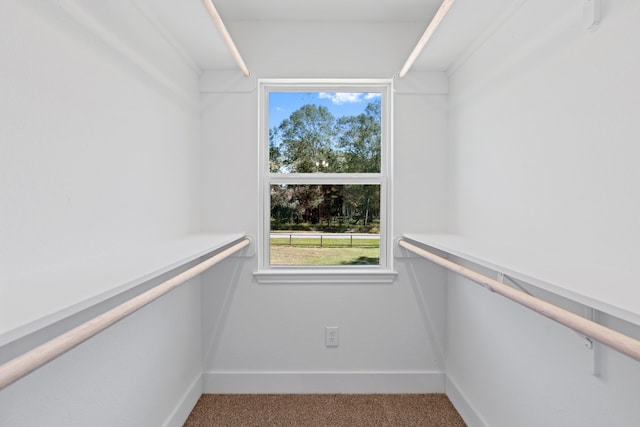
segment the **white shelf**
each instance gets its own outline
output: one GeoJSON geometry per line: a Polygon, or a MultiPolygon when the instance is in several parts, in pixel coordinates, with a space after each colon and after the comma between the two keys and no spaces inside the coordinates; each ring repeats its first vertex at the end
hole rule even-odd
{"type": "Polygon", "coordinates": [[[128,248],[120,252],[88,259],[18,277],[0,278],[0,346],[7,344],[132,289],[162,275],[167,272],[231,244],[243,238],[244,234],[194,234],[148,246],[135,248],[128,248]]]}
{"type": "Polygon", "coordinates": [[[447,234],[415,234],[407,233],[402,237],[420,244],[433,248],[504,274],[550,292],[640,326],[640,275],[636,272],[618,270],[562,258],[555,258],[544,255],[473,240],[459,235],[447,234]]]}

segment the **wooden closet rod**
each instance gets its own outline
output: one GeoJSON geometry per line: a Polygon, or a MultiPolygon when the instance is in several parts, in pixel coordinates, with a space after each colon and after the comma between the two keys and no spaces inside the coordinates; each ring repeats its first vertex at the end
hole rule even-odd
{"type": "Polygon", "coordinates": [[[488,288],[492,291],[520,304],[580,333],[612,348],[640,362],[640,341],[582,317],[564,309],[509,286],[441,257],[401,239],[398,244],[402,247],[422,257],[448,269],[488,288]]]}
{"type": "Polygon", "coordinates": [[[7,362],[0,366],[0,391],[4,388],[82,343],[112,325],[133,313],[184,283],[202,273],[209,268],[249,245],[251,239],[245,238],[241,241],[164,282],[84,323],[69,331],[7,362]]]}

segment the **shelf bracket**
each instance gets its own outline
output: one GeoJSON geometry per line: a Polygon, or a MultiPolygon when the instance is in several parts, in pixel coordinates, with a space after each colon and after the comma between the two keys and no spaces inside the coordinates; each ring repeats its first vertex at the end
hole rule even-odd
{"type": "MultiPolygon", "coordinates": [[[[595,377],[599,377],[601,374],[601,353],[602,349],[600,343],[587,336],[584,336],[585,341],[584,346],[593,352],[592,359],[592,365],[591,374],[595,377]]],[[[585,318],[597,323],[598,313],[594,308],[584,305],[584,312],[585,318]]]]}

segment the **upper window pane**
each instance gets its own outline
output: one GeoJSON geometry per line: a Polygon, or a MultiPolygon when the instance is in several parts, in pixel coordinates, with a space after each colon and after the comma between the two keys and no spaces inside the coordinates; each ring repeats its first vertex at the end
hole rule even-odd
{"type": "Polygon", "coordinates": [[[373,92],[342,93],[338,92],[269,92],[269,168],[271,173],[381,173],[381,93],[373,92]]]}

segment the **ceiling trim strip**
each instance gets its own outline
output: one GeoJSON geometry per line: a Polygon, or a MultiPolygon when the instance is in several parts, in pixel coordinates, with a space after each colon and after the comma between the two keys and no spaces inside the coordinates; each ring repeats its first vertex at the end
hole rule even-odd
{"type": "Polygon", "coordinates": [[[210,14],[214,22],[224,41],[227,45],[244,76],[249,77],[250,73],[229,33],[212,1],[213,0],[202,0],[210,14]]]}
{"type": "Polygon", "coordinates": [[[444,0],[420,39],[409,56],[407,60],[401,69],[398,75],[399,78],[404,78],[418,57],[441,22],[444,18],[455,1],[456,0],[444,0]]]}

